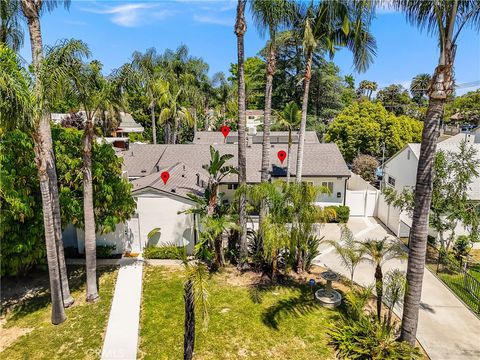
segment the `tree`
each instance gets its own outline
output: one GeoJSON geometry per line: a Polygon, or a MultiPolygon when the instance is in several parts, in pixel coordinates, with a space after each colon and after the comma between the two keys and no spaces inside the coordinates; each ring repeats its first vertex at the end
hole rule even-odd
{"type": "Polygon", "coordinates": [[[192,360],[194,351],[196,323],[195,316],[197,306],[200,305],[200,311],[202,318],[204,327],[206,327],[208,323],[208,306],[207,308],[208,293],[206,289],[206,284],[208,273],[204,265],[202,264],[191,264],[184,260],[185,271],[186,279],[184,285],[185,318],[184,325],[184,360],[192,360]]]}
{"type": "Polygon", "coordinates": [[[388,315],[386,321],[389,327],[391,323],[392,314],[396,305],[399,305],[403,303],[403,298],[405,293],[406,283],[405,274],[398,269],[395,269],[388,271],[385,277],[385,283],[384,296],[385,302],[389,308],[388,315]]]}
{"type": "Polygon", "coordinates": [[[377,299],[377,317],[380,322],[381,318],[381,314],[383,293],[383,276],[382,267],[385,262],[391,259],[405,257],[405,254],[400,244],[395,241],[389,241],[386,237],[381,240],[375,240],[371,239],[360,243],[363,249],[368,256],[367,260],[371,262],[375,267],[375,287],[377,299]]]}
{"type": "Polygon", "coordinates": [[[288,138],[287,159],[287,183],[290,183],[290,166],[291,162],[290,159],[292,140],[292,130],[295,130],[298,126],[301,120],[301,112],[296,104],[290,101],[285,107],[282,112],[278,113],[278,119],[274,127],[287,128],[289,134],[288,138]]]}
{"type": "Polygon", "coordinates": [[[20,4],[18,0],[0,0],[0,43],[2,43],[9,47],[15,51],[17,51],[22,47],[24,40],[24,33],[21,25],[20,18],[20,4]]]}
{"type": "Polygon", "coordinates": [[[387,112],[380,103],[374,103],[364,100],[362,100],[347,107],[339,114],[329,126],[324,139],[328,142],[335,142],[338,146],[344,157],[347,162],[351,162],[359,154],[364,154],[378,157],[382,155],[383,143],[385,146],[385,156],[390,157],[410,142],[419,142],[421,134],[422,122],[405,116],[396,117],[393,113],[387,112]]]}
{"type": "Polygon", "coordinates": [[[371,100],[372,94],[377,90],[378,86],[378,85],[375,81],[362,80],[359,84],[359,86],[357,90],[358,93],[364,96],[368,97],[368,100],[371,100]]]}
{"type": "Polygon", "coordinates": [[[419,105],[423,105],[426,99],[427,91],[431,82],[431,78],[430,74],[424,73],[415,76],[412,80],[410,86],[410,91],[413,101],[419,105]]]}
{"type": "MultiPolygon", "coordinates": [[[[243,64],[244,69],[245,95],[246,107],[249,109],[260,109],[264,108],[265,85],[265,77],[264,75],[266,71],[265,66],[265,62],[258,56],[246,58],[243,64]]],[[[234,83],[237,83],[237,88],[239,79],[238,64],[231,64],[229,71],[231,75],[228,79],[234,83]]]]}
{"type": "Polygon", "coordinates": [[[458,122],[471,124],[476,126],[480,126],[480,88],[479,90],[471,91],[461,96],[456,97],[450,102],[446,104],[445,111],[445,115],[446,121],[452,122],[454,121],[458,122]]]}
{"type": "Polygon", "coordinates": [[[379,161],[374,157],[370,155],[360,154],[354,158],[352,165],[352,171],[357,174],[361,176],[364,180],[368,182],[373,183],[375,179],[375,173],[379,165],[379,161]]]}
{"type": "MultiPolygon", "coordinates": [[[[84,164],[83,173],[83,197],[85,236],[86,269],[87,279],[87,301],[92,302],[97,301],[99,296],[98,294],[96,268],[96,230],[94,208],[92,161],[92,153],[94,138],[94,122],[100,115],[105,116],[105,110],[109,109],[114,113],[119,113],[121,106],[121,93],[117,91],[113,83],[104,77],[101,72],[102,64],[96,60],[89,63],[77,62],[73,70],[69,75],[67,89],[75,94],[85,113],[85,126],[83,131],[84,137],[83,152],[82,156],[84,164]]],[[[66,61],[63,57],[59,61],[66,61]]]]}
{"type": "Polygon", "coordinates": [[[336,252],[339,256],[344,266],[348,269],[350,273],[350,278],[351,286],[353,289],[354,279],[354,275],[356,268],[360,262],[364,260],[365,248],[360,245],[356,242],[353,234],[349,228],[346,225],[341,228],[341,235],[340,242],[330,240],[326,241],[332,246],[333,246],[336,252]]]}
{"type": "Polygon", "coordinates": [[[408,90],[404,89],[402,85],[398,84],[392,84],[378,91],[376,96],[376,100],[380,102],[387,110],[392,112],[398,116],[406,114],[406,109],[409,104],[411,104],[411,100],[409,95],[408,90]]]}
{"type": "Polygon", "coordinates": [[[413,213],[409,255],[407,269],[407,283],[402,320],[401,339],[413,345],[415,344],[423,280],[428,230],[428,212],[430,208],[432,197],[432,182],[434,158],[439,134],[439,127],[447,99],[451,96],[454,90],[453,86],[454,82],[453,71],[455,53],[457,49],[457,38],[465,26],[470,26],[478,31],[480,27],[480,8],[477,1],[462,1],[456,0],[447,2],[411,0],[402,0],[394,3],[395,8],[404,12],[408,21],[422,30],[426,28],[429,33],[437,37],[440,51],[438,63],[433,74],[431,83],[428,89],[428,108],[424,123],[415,190],[415,207],[413,213]]]}
{"type": "MultiPolygon", "coordinates": [[[[0,162],[0,200],[2,208],[2,216],[0,225],[1,251],[3,255],[1,273],[11,275],[23,274],[37,264],[41,265],[45,263],[46,255],[43,235],[42,207],[38,176],[36,169],[33,138],[27,133],[16,129],[1,134],[0,148],[2,155],[0,162]]],[[[122,161],[109,144],[95,144],[92,161],[93,171],[96,175],[93,180],[93,185],[95,194],[94,203],[95,221],[98,232],[107,233],[114,231],[117,224],[125,221],[134,213],[136,205],[131,193],[132,184],[122,177],[122,161]]],[[[82,156],[82,132],[72,128],[66,129],[54,125],[52,132],[54,150],[56,155],[61,209],[61,221],[63,230],[69,223],[81,228],[84,222],[83,205],[82,156]]]]}
{"type": "Polygon", "coordinates": [[[268,29],[269,39],[267,46],[266,65],[265,100],[263,130],[262,157],[261,178],[262,182],[268,181],[270,174],[270,134],[272,103],[272,93],[273,79],[276,69],[276,36],[278,31],[287,21],[288,17],[289,3],[285,0],[274,0],[270,1],[258,0],[252,0],[250,3],[254,22],[262,37],[268,29]]]}
{"type": "MultiPolygon", "coordinates": [[[[246,102],[245,79],[244,50],[244,37],[247,27],[244,13],[245,9],[246,0],[238,0],[236,15],[236,21],[234,29],[237,39],[237,74],[238,78],[237,82],[238,90],[238,141],[238,182],[240,188],[246,186],[246,102]]],[[[239,223],[240,229],[239,234],[240,256],[240,265],[244,264],[248,255],[247,241],[246,208],[246,195],[242,193],[239,197],[239,223]]]]}
{"type": "Polygon", "coordinates": [[[202,222],[203,228],[202,233],[202,237],[206,238],[209,245],[214,250],[215,256],[213,266],[214,269],[217,269],[225,265],[225,261],[223,245],[223,235],[225,231],[230,230],[234,230],[238,229],[238,227],[229,215],[220,214],[215,216],[206,216],[202,218],[202,222]]]}
{"type": "Polygon", "coordinates": [[[303,42],[303,48],[307,61],[304,74],[303,83],[302,118],[300,127],[296,173],[296,181],[301,183],[306,125],[313,53],[319,49],[327,50],[332,57],[336,48],[344,45],[353,52],[354,67],[361,72],[368,67],[375,53],[375,40],[368,31],[371,18],[371,6],[365,2],[355,3],[344,1],[321,1],[317,4],[312,3],[306,8],[299,7],[298,15],[301,20],[301,25],[299,30],[302,34],[303,42]]]}

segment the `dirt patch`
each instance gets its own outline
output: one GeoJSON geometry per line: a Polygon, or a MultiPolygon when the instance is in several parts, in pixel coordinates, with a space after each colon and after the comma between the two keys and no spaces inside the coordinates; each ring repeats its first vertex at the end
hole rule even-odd
{"type": "Polygon", "coordinates": [[[27,334],[33,330],[33,328],[20,328],[16,327],[4,328],[6,321],[5,319],[0,319],[0,352],[1,352],[13,343],[19,338],[24,335],[27,334]]]}

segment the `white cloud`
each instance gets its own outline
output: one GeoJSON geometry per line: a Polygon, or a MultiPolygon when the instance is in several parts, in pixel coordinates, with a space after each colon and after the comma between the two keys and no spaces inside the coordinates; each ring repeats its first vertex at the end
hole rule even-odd
{"type": "Polygon", "coordinates": [[[147,24],[155,20],[160,20],[172,15],[172,11],[164,9],[158,11],[159,4],[149,3],[129,3],[121,5],[108,7],[100,9],[83,9],[86,11],[94,13],[110,15],[110,20],[117,25],[127,27],[134,27],[147,24]]]}
{"type": "Polygon", "coordinates": [[[217,17],[206,15],[202,15],[194,14],[193,16],[193,20],[197,22],[211,24],[225,26],[233,26],[235,23],[234,19],[232,18],[217,17]]]}

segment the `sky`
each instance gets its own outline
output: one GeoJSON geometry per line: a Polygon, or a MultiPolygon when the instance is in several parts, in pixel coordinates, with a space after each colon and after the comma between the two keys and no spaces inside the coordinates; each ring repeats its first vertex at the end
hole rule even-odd
{"type": "MultiPolygon", "coordinates": [[[[44,14],[41,19],[44,44],[52,45],[60,39],[71,38],[80,39],[87,43],[92,53],[92,58],[102,62],[107,73],[129,61],[132,53],[136,50],[143,51],[153,46],[160,52],[166,49],[176,49],[181,43],[188,47],[191,55],[203,58],[210,66],[209,74],[221,71],[227,73],[231,63],[236,62],[236,38],[233,30],[237,2],[233,0],[191,0],[131,1],[73,0],[69,10],[58,8],[52,12],[44,14]]],[[[419,73],[432,73],[438,60],[438,49],[436,39],[425,32],[420,31],[406,22],[403,15],[390,9],[379,9],[370,29],[377,40],[377,54],[373,63],[365,73],[357,74],[352,67],[352,57],[349,51],[344,49],[336,53],[333,61],[340,67],[342,75],[353,74],[357,84],[364,79],[376,81],[381,88],[393,83],[408,87],[411,79],[419,73]]],[[[455,62],[455,71],[458,95],[480,88],[480,35],[469,28],[464,28],[460,36],[455,62]],[[472,86],[462,85],[477,82],[472,86]]],[[[250,14],[247,10],[247,32],[245,36],[245,57],[255,56],[264,46],[266,40],[260,36],[251,19],[250,14]]],[[[20,54],[27,60],[31,59],[28,35],[20,54]]]]}

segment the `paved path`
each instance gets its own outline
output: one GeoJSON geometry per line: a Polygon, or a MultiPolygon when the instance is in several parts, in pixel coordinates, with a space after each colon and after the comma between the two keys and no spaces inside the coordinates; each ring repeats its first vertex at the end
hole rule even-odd
{"type": "Polygon", "coordinates": [[[101,357],[102,360],[135,360],[137,356],[137,352],[139,323],[142,288],[142,282],[143,260],[139,260],[126,258],[120,261],[120,268],[117,279],[114,296],[111,309],[101,357]]]}
{"type": "MultiPolygon", "coordinates": [[[[480,320],[467,309],[447,287],[430,272],[426,268],[424,277],[418,328],[417,339],[432,360],[480,360],[480,320]]],[[[355,218],[350,220],[348,225],[359,241],[369,238],[382,238],[386,236],[393,238],[381,223],[372,218],[355,218]]],[[[327,267],[348,277],[348,272],[342,265],[338,256],[333,252],[331,247],[323,244],[320,249],[321,253],[314,261],[316,264],[327,267]]],[[[374,282],[374,272],[373,265],[365,262],[360,264],[356,270],[354,280],[361,285],[368,286],[374,282]]],[[[406,261],[390,260],[384,266],[384,273],[391,269],[397,268],[406,273],[406,261]]],[[[337,240],[339,236],[339,230],[331,226],[322,229],[321,235],[328,239],[337,240]]],[[[396,309],[396,313],[401,317],[401,309],[396,309]]]]}

